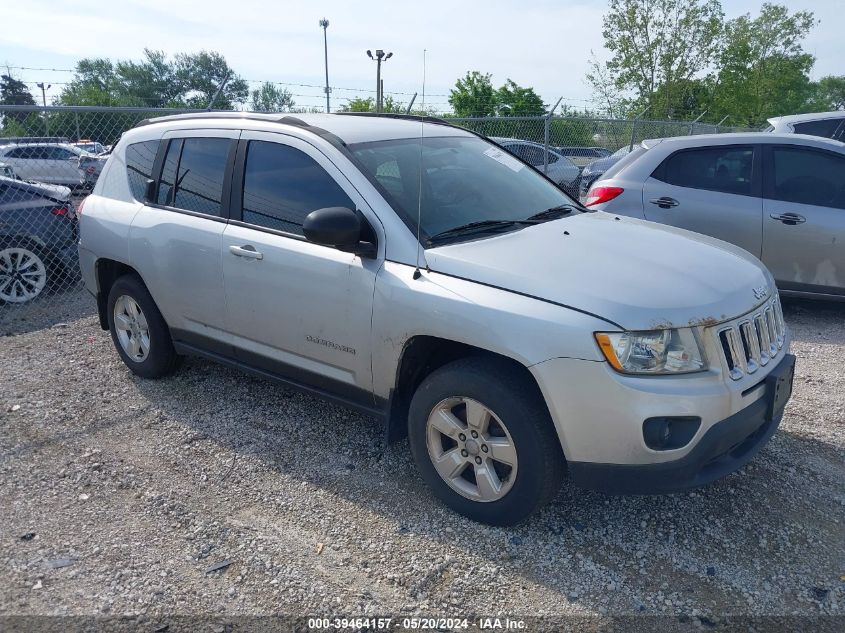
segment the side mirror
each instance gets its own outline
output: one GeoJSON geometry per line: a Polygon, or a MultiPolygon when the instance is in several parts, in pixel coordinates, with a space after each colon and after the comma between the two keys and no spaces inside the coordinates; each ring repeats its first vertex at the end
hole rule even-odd
{"type": "Polygon", "coordinates": [[[374,245],[361,241],[363,225],[358,214],[351,209],[344,207],[328,207],[313,211],[306,216],[303,223],[303,232],[306,239],[317,244],[334,247],[343,251],[355,253],[362,256],[372,257],[375,253],[374,245]]]}

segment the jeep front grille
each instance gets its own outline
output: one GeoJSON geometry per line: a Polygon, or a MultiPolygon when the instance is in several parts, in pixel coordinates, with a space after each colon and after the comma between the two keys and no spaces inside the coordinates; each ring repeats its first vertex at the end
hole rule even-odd
{"type": "Polygon", "coordinates": [[[786,330],[779,297],[777,296],[752,313],[741,318],[718,331],[719,342],[732,380],[740,380],[743,376],[755,373],[761,367],[768,365],[771,360],[776,357],[784,344],[786,330]]]}

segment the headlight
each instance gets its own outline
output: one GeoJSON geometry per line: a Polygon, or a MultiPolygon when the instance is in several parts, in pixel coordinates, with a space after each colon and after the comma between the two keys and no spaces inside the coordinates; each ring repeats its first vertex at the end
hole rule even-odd
{"type": "Polygon", "coordinates": [[[626,332],[595,333],[595,337],[603,354],[612,367],[621,373],[650,375],[673,374],[694,372],[706,369],[705,360],[693,330],[688,328],[659,330],[626,332]]]}

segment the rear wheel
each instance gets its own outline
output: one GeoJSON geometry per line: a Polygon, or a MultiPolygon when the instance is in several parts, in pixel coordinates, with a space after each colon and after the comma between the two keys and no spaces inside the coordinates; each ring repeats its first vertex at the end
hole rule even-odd
{"type": "Polygon", "coordinates": [[[0,301],[19,304],[30,302],[38,297],[44,290],[47,285],[48,272],[44,257],[38,249],[28,244],[8,245],[0,245],[0,301]]]}
{"type": "Polygon", "coordinates": [[[434,372],[424,380],[413,397],[409,413],[409,437],[413,456],[424,479],[438,497],[456,511],[474,520],[500,525],[517,523],[537,510],[554,496],[562,480],[564,464],[558,440],[550,417],[535,384],[525,372],[497,359],[471,358],[452,363],[434,372]]]}
{"type": "Polygon", "coordinates": [[[133,373],[146,378],[157,378],[170,374],[179,366],[181,358],[175,352],[168,327],[150,294],[139,278],[134,275],[127,275],[118,279],[111,288],[108,299],[108,317],[110,332],[116,348],[123,361],[133,373]]]}

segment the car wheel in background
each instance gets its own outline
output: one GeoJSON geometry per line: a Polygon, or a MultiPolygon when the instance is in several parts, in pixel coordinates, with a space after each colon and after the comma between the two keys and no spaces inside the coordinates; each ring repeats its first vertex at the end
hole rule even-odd
{"type": "Polygon", "coordinates": [[[27,303],[37,298],[45,289],[48,279],[48,272],[44,257],[40,249],[27,243],[21,244],[8,243],[0,245],[0,302],[19,304],[27,303]]]}
{"type": "Polygon", "coordinates": [[[409,414],[409,438],[413,457],[424,479],[438,497],[454,510],[474,520],[497,525],[510,525],[524,519],[550,500],[558,489],[564,473],[564,461],[553,424],[537,387],[528,375],[504,361],[480,357],[456,361],[437,370],[423,380],[412,399],[409,414]]]}
{"type": "Polygon", "coordinates": [[[127,275],[118,279],[110,290],[107,305],[108,322],[111,335],[116,348],[123,361],[133,373],[146,378],[156,378],[168,375],[178,368],[182,358],[175,353],[168,327],[156,305],[142,281],[136,275],[127,275]]]}

